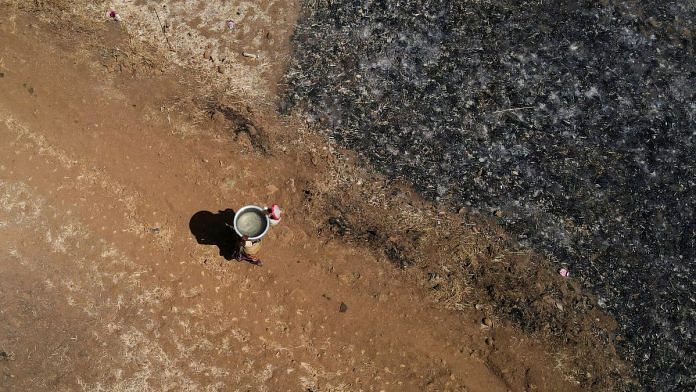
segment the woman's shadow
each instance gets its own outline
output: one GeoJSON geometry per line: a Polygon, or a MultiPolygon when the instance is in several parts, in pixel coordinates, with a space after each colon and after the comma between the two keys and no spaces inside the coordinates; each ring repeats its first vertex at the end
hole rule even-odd
{"type": "Polygon", "coordinates": [[[227,209],[217,213],[213,213],[209,211],[199,211],[192,216],[189,223],[190,230],[199,244],[210,245],[215,245],[219,248],[219,252],[227,261],[236,258],[241,245],[241,239],[236,233],[233,228],[233,224],[235,211],[231,209],[227,209]]]}

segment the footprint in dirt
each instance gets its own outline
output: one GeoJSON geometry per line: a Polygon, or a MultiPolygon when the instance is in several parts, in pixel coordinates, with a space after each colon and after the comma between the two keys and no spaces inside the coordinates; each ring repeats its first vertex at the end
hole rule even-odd
{"type": "Polygon", "coordinates": [[[236,256],[236,252],[239,248],[241,244],[241,240],[236,234],[231,226],[236,212],[230,208],[216,213],[205,211],[197,211],[191,218],[189,224],[190,231],[195,237],[199,244],[217,246],[221,255],[227,260],[231,260],[236,256]]]}
{"type": "Polygon", "coordinates": [[[35,91],[35,90],[32,86],[27,84],[28,83],[23,83],[23,86],[27,91],[30,95],[35,96],[36,96],[35,91]]]}

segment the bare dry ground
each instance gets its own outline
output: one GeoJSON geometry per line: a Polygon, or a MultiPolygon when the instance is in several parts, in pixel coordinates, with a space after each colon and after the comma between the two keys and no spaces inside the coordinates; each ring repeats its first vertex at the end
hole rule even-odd
{"type": "MultiPolygon", "coordinates": [[[[472,289],[441,282],[447,293],[424,283],[423,270],[403,271],[366,241],[343,241],[344,223],[326,224],[327,204],[377,212],[386,201],[349,188],[340,176],[349,173],[379,182],[346,159],[337,163],[332,146],[311,135],[294,118],[277,118],[270,101],[280,77],[296,12],[291,3],[249,3],[222,13],[199,2],[171,2],[155,14],[144,2],[121,2],[122,23],[105,20],[106,5],[44,2],[0,4],[0,383],[1,391],[293,390],[314,391],[369,390],[469,390],[474,391],[599,389],[614,385],[608,375],[621,367],[610,347],[587,343],[582,350],[596,349],[595,358],[582,358],[587,352],[524,331],[495,316],[494,307],[472,289]],[[263,268],[224,259],[225,246],[198,244],[195,217],[207,216],[212,226],[219,211],[252,203],[281,203],[288,213],[264,242],[263,268]],[[212,26],[207,37],[196,37],[174,27],[178,23],[212,26]],[[230,13],[236,16],[239,36],[231,39],[220,27],[230,13]],[[177,17],[196,13],[205,16],[200,20],[177,17]],[[239,55],[243,50],[260,55],[255,59],[239,55]]],[[[501,253],[486,254],[478,249],[493,249],[479,229],[471,229],[461,252],[471,252],[482,268],[501,253]]],[[[598,312],[587,317],[606,331],[612,321],[598,312]]],[[[564,309],[551,298],[543,298],[554,309],[564,309]]],[[[489,228],[488,235],[503,238],[497,228],[489,228]]],[[[413,207],[421,203],[404,190],[413,207]]]]}

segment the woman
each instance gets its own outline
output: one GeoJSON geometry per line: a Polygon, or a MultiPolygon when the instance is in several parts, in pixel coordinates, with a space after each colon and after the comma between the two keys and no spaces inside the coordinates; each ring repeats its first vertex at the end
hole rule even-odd
{"type": "MultiPolygon", "coordinates": [[[[258,256],[260,252],[261,246],[261,240],[250,241],[248,236],[245,234],[242,238],[242,245],[238,255],[238,260],[243,261],[247,261],[252,264],[259,266],[264,265],[258,256]]],[[[282,211],[277,204],[273,204],[270,208],[266,206],[264,209],[269,218],[270,223],[272,226],[276,225],[280,222],[282,211]]]]}

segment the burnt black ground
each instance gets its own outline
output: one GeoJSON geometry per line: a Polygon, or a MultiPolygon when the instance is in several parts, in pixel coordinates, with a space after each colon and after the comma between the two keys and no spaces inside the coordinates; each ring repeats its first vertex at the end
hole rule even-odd
{"type": "Polygon", "coordinates": [[[338,141],[355,150],[390,176],[407,178],[427,197],[502,215],[501,222],[525,244],[550,255],[560,265],[566,266],[620,323],[625,339],[620,344],[623,356],[634,364],[642,385],[648,390],[691,390],[696,386],[695,300],[694,263],[696,259],[696,74],[693,41],[696,1],[611,2],[607,1],[415,1],[383,2],[338,0],[306,3],[307,15],[296,29],[294,60],[288,74],[287,105],[302,107],[317,126],[338,141]]]}

